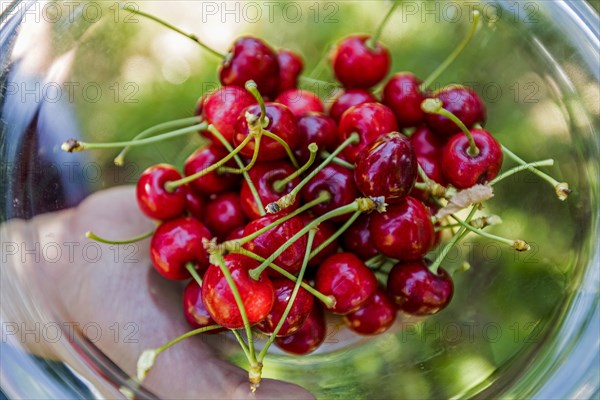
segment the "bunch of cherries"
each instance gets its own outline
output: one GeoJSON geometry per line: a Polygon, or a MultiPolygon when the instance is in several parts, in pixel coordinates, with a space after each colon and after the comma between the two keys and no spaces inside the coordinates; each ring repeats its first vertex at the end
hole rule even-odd
{"type": "MultiPolygon", "coordinates": [[[[481,186],[490,187],[503,177],[498,176],[505,153],[521,164],[508,173],[544,166],[549,162],[524,163],[481,127],[486,123],[486,107],[475,91],[457,84],[432,92],[426,90],[432,79],[423,82],[410,72],[399,72],[386,79],[391,65],[390,53],[375,35],[350,35],[336,43],[331,59],[333,71],[341,86],[327,108],[315,93],[297,87],[302,83],[303,59],[292,50],[275,50],[259,38],[247,36],[237,39],[219,67],[220,88],[198,100],[195,117],[164,124],[138,135],[115,160],[121,163],[128,147],[198,131],[207,141],[186,159],[182,172],[168,164],[157,164],[143,171],[137,184],[137,201],[144,214],[159,223],[155,230],[136,239],[151,236],[150,253],[155,270],[168,279],[189,280],[183,291],[183,312],[194,333],[215,333],[231,330],[248,356],[251,384],[258,386],[263,359],[270,344],[297,355],[313,352],[326,338],[326,312],[341,315],[348,328],[361,335],[377,335],[392,327],[398,312],[421,316],[435,314],[450,303],[454,289],[451,275],[440,266],[449,248],[468,232],[479,232],[494,219],[473,216],[484,197],[461,206],[470,211],[464,220],[449,212],[439,213],[465,192],[472,198],[481,186]],[[458,229],[433,262],[425,257],[439,242],[442,229],[458,229]],[[259,355],[255,351],[252,328],[269,336],[259,355]],[[179,128],[170,132],[149,136],[165,128],[179,128]],[[239,335],[240,328],[246,331],[246,341],[239,335]]],[[[140,359],[140,378],[144,377],[158,354],[168,346],[145,352],[140,359]]],[[[95,145],[71,139],[62,146],[68,151],[91,149],[95,145]]],[[[528,250],[526,242],[501,238],[485,233],[520,250],[528,250]]],[[[569,194],[566,184],[552,181],[558,194],[569,194]]],[[[89,237],[107,241],[89,232],[89,237]]],[[[194,35],[188,36],[202,45],[194,35]]]]}

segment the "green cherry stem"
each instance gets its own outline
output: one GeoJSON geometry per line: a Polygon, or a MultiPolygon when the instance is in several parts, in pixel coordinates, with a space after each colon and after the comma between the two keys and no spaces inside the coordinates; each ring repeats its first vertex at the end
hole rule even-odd
{"type": "Polygon", "coordinates": [[[480,14],[479,10],[474,10],[472,14],[472,22],[470,30],[468,34],[454,50],[422,83],[419,88],[421,92],[425,91],[456,59],[464,50],[467,46],[473,37],[476,31],[479,22],[480,14]]]}
{"type": "Polygon", "coordinates": [[[259,105],[261,112],[260,119],[261,125],[264,129],[268,124],[268,118],[266,115],[266,108],[264,100],[258,89],[257,85],[254,80],[250,80],[245,83],[245,89],[252,94],[257,101],[259,105]]]}
{"type": "Polygon", "coordinates": [[[316,158],[316,154],[318,150],[318,146],[314,143],[310,143],[308,146],[309,153],[309,159],[303,166],[287,177],[281,180],[276,181],[273,186],[276,192],[282,192],[285,188],[292,180],[301,175],[313,164],[316,158]]]}
{"type": "Polygon", "coordinates": [[[216,57],[221,59],[225,58],[225,55],[213,49],[202,42],[195,34],[187,33],[181,30],[175,26],[155,16],[137,9],[129,5],[129,3],[125,3],[121,8],[125,10],[133,13],[154,21],[173,31],[178,33],[188,38],[196,43],[204,49],[216,57]]]}
{"type": "Polygon", "coordinates": [[[233,168],[225,166],[220,167],[218,170],[219,173],[225,173],[242,174],[251,170],[251,169],[255,164],[257,160],[259,152],[261,142],[262,134],[257,134],[253,136],[255,141],[253,155],[249,163],[245,166],[241,168],[233,168]]]}
{"type": "Polygon", "coordinates": [[[371,267],[380,266],[384,261],[385,263],[386,257],[382,254],[378,253],[378,254],[365,261],[365,265],[369,266],[367,267],[371,267]]]}
{"type": "MultiPolygon", "coordinates": [[[[191,124],[196,124],[202,122],[203,118],[200,116],[194,116],[196,117],[191,117],[174,120],[155,125],[141,132],[135,136],[132,140],[137,140],[142,139],[155,134],[162,131],[174,129],[187,126],[191,124]]],[[[126,145],[114,159],[114,163],[116,166],[120,166],[124,165],[126,155],[131,147],[126,145]]]]}
{"type": "Polygon", "coordinates": [[[179,129],[148,138],[119,142],[95,143],[89,143],[77,140],[72,138],[66,141],[61,145],[61,149],[66,152],[78,152],[86,150],[101,149],[121,148],[129,146],[140,146],[158,142],[201,130],[206,130],[208,125],[205,121],[185,128],[179,129]]]}
{"type": "MultiPolygon", "coordinates": [[[[253,196],[254,200],[262,217],[266,214],[260,197],[257,190],[248,173],[245,170],[242,174],[253,196]]],[[[210,124],[207,129],[227,150],[230,154],[233,150],[233,147],[229,143],[218,130],[214,125],[210,124]]],[[[239,168],[242,170],[244,169],[244,165],[237,153],[234,157],[234,159],[239,168]]]]}
{"type": "Polygon", "coordinates": [[[238,331],[234,329],[229,330],[231,331],[237,340],[241,347],[248,360],[251,358],[249,350],[247,345],[246,344],[238,331]]]}
{"type": "Polygon", "coordinates": [[[433,114],[437,114],[445,117],[449,119],[456,124],[467,137],[469,144],[469,148],[467,151],[468,155],[473,157],[479,155],[479,149],[475,143],[473,138],[469,130],[459,118],[449,111],[443,108],[443,104],[441,100],[433,98],[429,98],[424,100],[421,105],[422,110],[427,113],[433,114]]]}
{"type": "Polygon", "coordinates": [[[262,131],[264,135],[278,142],[285,150],[290,161],[294,168],[298,169],[300,167],[293,153],[293,152],[285,140],[281,139],[280,137],[269,131],[265,129],[262,130],[262,131]]]}
{"type": "Polygon", "coordinates": [[[326,240],[318,246],[312,251],[310,255],[310,259],[314,258],[316,255],[324,249],[346,231],[352,224],[361,214],[361,211],[355,211],[355,213],[333,234],[326,240]]]}
{"type": "Polygon", "coordinates": [[[568,182],[559,182],[555,179],[549,175],[537,169],[532,166],[528,166],[527,167],[528,163],[519,157],[502,144],[502,149],[504,153],[516,162],[523,166],[531,172],[535,174],[552,185],[559,200],[563,201],[567,199],[569,195],[572,191],[569,187],[568,182]]]}
{"type": "MultiPolygon", "coordinates": [[[[347,161],[342,159],[338,157],[334,157],[331,162],[349,169],[354,170],[355,166],[347,161]]],[[[321,158],[325,159],[331,155],[332,154],[326,151],[321,151],[320,154],[321,158]]]]}
{"type": "Polygon", "coordinates": [[[91,231],[87,231],[84,235],[88,238],[101,243],[113,245],[121,245],[135,243],[150,237],[154,234],[155,230],[156,229],[152,229],[152,230],[129,239],[123,240],[115,240],[103,238],[97,235],[91,231]]]}
{"type": "Polygon", "coordinates": [[[488,183],[491,186],[519,172],[527,170],[530,168],[553,166],[555,160],[551,159],[544,160],[528,163],[514,167],[504,172],[498,176],[488,183]]]}
{"type": "Polygon", "coordinates": [[[528,243],[520,239],[514,240],[509,239],[495,235],[491,234],[480,229],[476,228],[470,224],[460,219],[453,214],[449,215],[461,226],[466,229],[481,236],[489,239],[494,240],[512,247],[518,251],[527,251],[531,249],[528,243]]]}
{"type": "Polygon", "coordinates": [[[392,15],[401,2],[400,0],[394,0],[392,5],[379,25],[372,37],[367,40],[366,44],[369,49],[373,51],[375,50],[378,41],[384,29],[392,15]]]}
{"type": "Polygon", "coordinates": [[[308,264],[314,239],[316,232],[316,228],[309,231],[307,239],[307,245],[301,269],[298,274],[297,280],[295,284],[285,309],[277,325],[263,348],[257,358],[259,362],[263,361],[269,348],[272,344],[284,324],[297,296],[297,294],[301,286],[302,280],[308,264]]]}
{"type": "Polygon", "coordinates": [[[193,263],[186,263],[185,267],[186,267],[187,270],[200,287],[202,287],[202,279],[199,275],[193,263]]]}

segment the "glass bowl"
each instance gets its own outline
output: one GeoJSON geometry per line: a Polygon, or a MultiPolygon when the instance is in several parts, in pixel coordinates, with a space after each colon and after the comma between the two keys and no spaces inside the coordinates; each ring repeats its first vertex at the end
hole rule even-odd
{"type": "MultiPolygon", "coordinates": [[[[470,236],[448,256],[448,267],[455,268],[467,260],[472,269],[455,275],[456,295],[448,309],[426,320],[400,317],[390,332],[376,337],[357,337],[331,320],[325,345],[312,355],[297,358],[274,351],[265,361],[264,376],[300,384],[318,398],[597,398],[599,394],[599,254],[598,250],[600,74],[598,13],[582,1],[489,1],[402,2],[380,38],[392,51],[394,71],[411,71],[424,78],[449,54],[468,29],[471,10],[479,8],[483,22],[471,45],[433,84],[434,89],[453,82],[468,85],[481,95],[488,107],[487,129],[526,160],[555,159],[550,173],[569,183],[574,192],[566,202],[557,201],[550,186],[525,172],[499,188],[488,207],[505,221],[492,231],[500,235],[525,238],[532,244],[532,252],[520,254],[489,241],[470,236]]],[[[75,229],[73,242],[64,243],[56,225],[48,224],[54,214],[69,218],[71,210],[94,192],[134,183],[144,167],[167,161],[179,167],[202,139],[198,136],[132,150],[123,168],[114,167],[112,149],[69,154],[60,151],[60,144],[70,137],[101,142],[123,140],[154,124],[193,115],[196,99],[217,86],[217,60],[187,39],[142,17],[132,16],[113,2],[15,2],[2,5],[0,41],[2,68],[1,127],[1,315],[2,327],[0,385],[9,398],[63,398],[116,397],[135,392],[138,397],[176,397],[180,390],[190,390],[198,397],[212,397],[201,387],[138,386],[133,378],[134,364],[119,357],[120,353],[141,353],[153,328],[144,317],[144,309],[161,306],[163,283],[150,272],[141,286],[151,292],[153,302],[135,305],[95,290],[94,281],[103,275],[73,273],[93,266],[99,251],[121,260],[147,250],[147,242],[127,248],[93,246],[75,229]]],[[[251,34],[264,38],[273,46],[290,48],[304,54],[306,73],[323,81],[334,81],[326,61],[330,44],[351,32],[373,32],[392,3],[380,1],[267,2],[147,1],[128,5],[159,15],[223,52],[238,35],[251,34]]],[[[243,354],[227,336],[191,339],[191,345],[207,345],[215,351],[209,360],[183,359],[189,374],[229,361],[244,367],[243,354]]],[[[332,94],[327,87],[307,85],[324,98],[332,94]]],[[[101,220],[114,210],[87,210],[101,220]]],[[[183,318],[173,314],[174,326],[183,318]]]]}

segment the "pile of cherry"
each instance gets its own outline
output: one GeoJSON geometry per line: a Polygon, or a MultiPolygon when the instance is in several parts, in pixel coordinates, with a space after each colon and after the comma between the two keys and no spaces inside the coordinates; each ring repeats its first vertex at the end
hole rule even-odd
{"type": "MultiPolygon", "coordinates": [[[[486,121],[486,107],[474,90],[455,84],[431,93],[413,73],[399,72],[387,79],[391,60],[388,48],[369,35],[351,35],[337,42],[331,58],[333,71],[341,86],[327,108],[313,92],[298,88],[304,60],[292,50],[274,50],[261,39],[248,36],[237,39],[218,70],[222,87],[199,100],[195,118],[187,119],[188,127],[151,138],[139,138],[129,146],[197,130],[207,142],[188,157],[182,171],[164,163],[145,169],[137,184],[137,201],[144,214],[160,223],[151,234],[150,255],[155,269],[167,279],[189,280],[183,292],[183,314],[196,333],[234,332],[250,362],[250,381],[257,386],[265,351],[271,343],[294,355],[312,353],[326,337],[326,312],[341,315],[349,329],[361,335],[378,335],[392,326],[398,312],[421,316],[435,314],[450,303],[454,291],[452,277],[440,266],[448,249],[468,232],[480,233],[493,218],[473,218],[479,204],[488,198],[506,152],[520,161],[482,127],[486,121]],[[439,243],[441,229],[459,229],[433,262],[424,257],[439,243]],[[439,214],[463,192],[472,200],[458,207],[471,210],[466,219],[457,218],[453,210],[439,214]],[[252,328],[270,336],[261,353],[256,357],[252,328]],[[245,329],[246,341],[236,332],[245,329]],[[371,89],[382,82],[380,90],[371,89]]],[[[142,379],[158,354],[172,344],[142,354],[139,374],[142,379]]],[[[521,162],[509,174],[527,169],[542,174],[536,167],[550,164],[521,162]]],[[[63,146],[69,152],[94,147],[72,139],[63,146]]],[[[495,237],[519,250],[528,250],[526,242],[495,237]]],[[[567,185],[553,181],[558,194],[568,195],[567,185]]]]}

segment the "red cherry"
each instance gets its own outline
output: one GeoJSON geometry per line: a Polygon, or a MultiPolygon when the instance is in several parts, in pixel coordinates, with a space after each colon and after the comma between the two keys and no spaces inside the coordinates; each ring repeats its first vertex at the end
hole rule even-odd
{"type": "Polygon", "coordinates": [[[349,328],[355,332],[364,335],[374,335],[382,333],[391,327],[396,318],[396,310],[393,303],[385,292],[379,287],[369,301],[358,310],[344,316],[343,318],[349,328]]]}
{"type": "Polygon", "coordinates": [[[244,237],[244,234],[245,226],[237,226],[239,227],[233,229],[225,239],[225,241],[235,240],[244,237]]]}
{"type": "Polygon", "coordinates": [[[300,117],[297,123],[298,127],[299,143],[295,153],[300,162],[306,162],[309,158],[308,144],[315,142],[319,150],[333,151],[338,143],[338,131],[336,122],[330,117],[323,113],[317,112],[309,112],[300,117]]]}
{"type": "MultiPolygon", "coordinates": [[[[272,334],[280,321],[291,297],[296,282],[286,279],[276,279],[272,281],[275,295],[275,301],[272,309],[265,319],[258,323],[256,327],[262,332],[268,334],[272,334]]],[[[314,297],[306,290],[300,287],[294,302],[281,328],[276,336],[281,337],[288,336],[299,330],[305,322],[312,310],[314,301],[314,297]]]]}
{"type": "Polygon", "coordinates": [[[298,78],[304,68],[304,64],[300,55],[290,50],[284,49],[279,49],[277,52],[277,56],[280,68],[279,77],[279,93],[289,89],[293,89],[297,87],[298,78]]]}
{"type": "Polygon", "coordinates": [[[325,110],[322,102],[317,95],[309,91],[298,89],[289,89],[279,94],[275,101],[288,107],[298,119],[308,112],[322,112],[325,110]]]}
{"type": "MultiPolygon", "coordinates": [[[[239,175],[227,173],[221,174],[218,170],[214,170],[190,182],[190,185],[194,191],[208,195],[223,192],[232,189],[237,186],[240,178],[239,175]]],[[[189,176],[199,172],[205,170],[212,165],[227,156],[227,152],[224,148],[209,144],[198,149],[187,158],[185,162],[184,169],[185,175],[189,176]]],[[[231,159],[226,165],[232,167],[236,166],[231,159]]]]}
{"type": "Polygon", "coordinates": [[[230,192],[217,195],[215,198],[209,201],[206,207],[206,215],[204,221],[208,228],[217,238],[220,242],[224,240],[231,231],[238,227],[243,226],[246,222],[246,216],[243,211],[241,206],[240,195],[235,192],[230,192]]]}
{"type": "Polygon", "coordinates": [[[366,90],[362,89],[346,89],[340,93],[331,106],[329,112],[330,116],[337,122],[339,123],[343,113],[350,108],[357,105],[365,103],[377,102],[377,98],[373,94],[366,90]]]}
{"type": "MultiPolygon", "coordinates": [[[[264,206],[279,199],[279,198],[292,191],[294,187],[300,183],[300,179],[296,178],[286,185],[280,193],[274,187],[275,183],[284,179],[296,171],[292,165],[285,161],[280,160],[266,163],[256,163],[252,169],[248,173],[250,178],[253,183],[264,206]]],[[[259,218],[261,214],[250,189],[246,181],[244,180],[241,187],[241,196],[242,208],[246,215],[251,219],[259,218]]],[[[298,200],[285,210],[295,210],[298,206],[299,202],[298,200]]]]}
{"type": "Polygon", "coordinates": [[[207,200],[202,195],[197,193],[193,191],[188,190],[186,194],[186,208],[190,216],[202,221],[204,218],[206,211],[206,206],[207,200]]]}
{"type": "Polygon", "coordinates": [[[254,37],[241,37],[236,40],[219,69],[219,77],[222,85],[233,85],[243,87],[248,80],[254,80],[258,88],[262,95],[274,97],[277,91],[279,83],[279,65],[276,53],[263,41],[254,37]]]}
{"type": "MultiPolygon", "coordinates": [[[[229,270],[236,285],[244,306],[250,325],[255,324],[264,319],[272,309],[274,302],[274,296],[273,285],[265,273],[261,274],[258,280],[254,280],[249,274],[249,270],[259,265],[249,258],[238,254],[229,254],[224,257],[225,265],[229,270]]],[[[210,265],[203,277],[202,294],[202,300],[211,317],[220,325],[229,329],[240,329],[244,326],[242,317],[232,291],[220,267],[216,265],[210,265]]]]}
{"type": "Polygon", "coordinates": [[[325,316],[323,311],[319,304],[315,302],[311,312],[302,326],[299,330],[289,336],[275,338],[276,345],[284,351],[298,355],[302,355],[310,353],[317,349],[323,342],[326,336],[326,325],[325,316]]]}
{"type": "Polygon", "coordinates": [[[165,188],[165,184],[170,181],[181,179],[181,175],[173,166],[166,164],[159,164],[146,169],[141,175],[136,186],[136,197],[139,207],[144,214],[153,219],[162,220],[167,220],[179,216],[184,212],[186,205],[186,198],[187,186],[179,186],[174,192],[168,192],[165,188]]]}
{"type": "Polygon", "coordinates": [[[390,69],[391,59],[389,52],[381,43],[377,43],[374,49],[369,48],[366,42],[370,39],[370,35],[353,35],[342,39],[336,46],[332,58],[333,69],[336,77],[346,88],[369,88],[382,80],[390,69]]]}
{"type": "Polygon", "coordinates": [[[343,236],[343,246],[345,250],[350,251],[357,255],[360,258],[365,261],[377,255],[378,253],[371,239],[371,234],[369,229],[370,215],[366,214],[362,214],[346,231],[343,236]]]}
{"type": "MultiPolygon", "coordinates": [[[[185,319],[193,329],[201,328],[217,324],[212,318],[206,309],[202,301],[202,292],[201,288],[195,280],[191,280],[185,288],[183,296],[183,311],[185,319]]],[[[213,334],[225,331],[224,327],[208,331],[207,334],[213,334]]]]}
{"type": "Polygon", "coordinates": [[[387,289],[397,308],[409,314],[416,315],[429,315],[434,314],[447,306],[451,300],[453,295],[453,282],[450,276],[441,268],[438,269],[438,274],[435,274],[428,269],[423,260],[415,260],[415,261],[400,263],[395,265],[391,270],[388,277],[387,289]]]}
{"type": "MultiPolygon", "coordinates": [[[[301,217],[296,216],[276,226],[247,243],[242,247],[264,258],[267,258],[292,237],[304,228],[304,223],[301,217]]],[[[300,271],[306,250],[306,235],[304,235],[290,246],[278,257],[273,262],[293,275],[300,271]]],[[[244,230],[244,236],[247,236],[259,230],[281,218],[282,214],[270,214],[259,218],[249,223],[244,230]]],[[[277,276],[280,274],[271,269],[267,269],[270,276],[277,276]]]]}
{"type": "MultiPolygon", "coordinates": [[[[293,113],[285,106],[280,103],[265,103],[268,124],[263,128],[276,135],[288,144],[290,148],[295,149],[298,144],[297,122],[293,113]]],[[[258,161],[271,161],[285,158],[287,155],[285,148],[276,141],[263,135],[260,145],[258,156],[258,161]]],[[[235,133],[233,137],[234,146],[238,146],[250,134],[246,117],[247,112],[258,117],[261,113],[260,107],[257,104],[249,107],[241,113],[235,125],[235,133]]],[[[249,158],[253,156],[255,145],[254,138],[239,153],[249,158]]]]}
{"type": "Polygon", "coordinates": [[[402,72],[394,75],[390,79],[386,84],[383,91],[382,102],[390,108],[395,113],[399,128],[404,128],[416,126],[423,123],[424,113],[421,108],[421,104],[426,96],[420,91],[419,86],[423,82],[410,72],[402,72]]]}
{"type": "Polygon", "coordinates": [[[390,205],[384,213],[372,213],[370,221],[370,230],[373,243],[379,252],[389,257],[404,260],[413,260],[423,257],[433,245],[434,237],[434,229],[428,209],[419,201],[408,195],[401,203],[390,205]]]}
{"type": "MultiPolygon", "coordinates": [[[[471,128],[474,124],[479,123],[484,125],[486,120],[486,109],[484,103],[474,91],[462,85],[451,85],[433,93],[432,97],[441,100],[444,108],[453,114],[462,121],[467,128],[471,128]]],[[[425,122],[430,129],[438,135],[448,137],[460,131],[459,127],[447,117],[436,114],[425,114],[425,122]]]]}
{"type": "MultiPolygon", "coordinates": [[[[238,86],[225,86],[206,96],[202,107],[202,114],[207,122],[214,125],[229,143],[232,143],[234,132],[234,125],[242,111],[249,106],[257,103],[256,99],[247,91],[243,88],[238,86]]],[[[209,139],[216,145],[222,147],[221,142],[209,132],[203,132],[203,135],[209,139]]]]}
{"type": "Polygon", "coordinates": [[[346,147],[343,152],[349,162],[354,163],[360,151],[371,142],[381,136],[391,132],[398,131],[396,119],[392,111],[387,107],[378,103],[363,103],[348,109],[341,117],[339,128],[340,142],[346,140],[354,132],[358,133],[360,140],[358,144],[353,144],[346,147]]]}
{"type": "Polygon", "coordinates": [[[392,132],[378,138],[362,149],[358,156],[354,173],[355,180],[358,187],[364,195],[371,197],[383,196],[388,204],[398,203],[408,194],[414,185],[417,177],[417,160],[410,141],[403,135],[397,132],[392,132]]]}
{"type": "Polygon", "coordinates": [[[165,222],[157,228],[151,240],[150,249],[150,254],[151,260],[156,270],[163,276],[169,279],[178,280],[188,279],[190,275],[186,268],[186,263],[193,263],[196,269],[202,271],[209,263],[208,255],[202,243],[203,239],[212,239],[211,233],[201,222],[191,217],[183,217],[165,222]]]}
{"type": "Polygon", "coordinates": [[[444,148],[441,161],[444,174],[451,184],[460,189],[468,188],[476,184],[481,184],[490,181],[496,177],[501,167],[503,159],[503,155],[501,145],[494,139],[490,133],[484,130],[470,130],[471,134],[479,150],[479,154],[472,156],[469,153],[469,143],[465,134],[459,133],[452,137],[448,142],[444,148]]]}
{"type": "Polygon", "coordinates": [[[315,289],[325,295],[332,296],[335,298],[335,305],[329,310],[334,313],[339,314],[347,314],[357,310],[369,300],[377,288],[377,280],[374,274],[357,256],[352,253],[338,253],[329,257],[322,263],[317,272],[315,279],[315,289]]]}
{"type": "MultiPolygon", "coordinates": [[[[304,202],[309,202],[319,197],[320,193],[324,191],[328,192],[331,196],[329,201],[318,204],[310,209],[315,215],[320,216],[339,207],[352,203],[360,194],[354,180],[353,172],[347,168],[336,164],[329,164],[320,171],[302,188],[301,193],[304,202]]],[[[332,218],[331,221],[346,221],[351,215],[350,213],[332,218]]]]}
{"type": "Polygon", "coordinates": [[[433,133],[430,129],[425,126],[419,126],[411,135],[409,139],[414,149],[417,156],[428,156],[439,157],[446,141],[433,133]]]}

